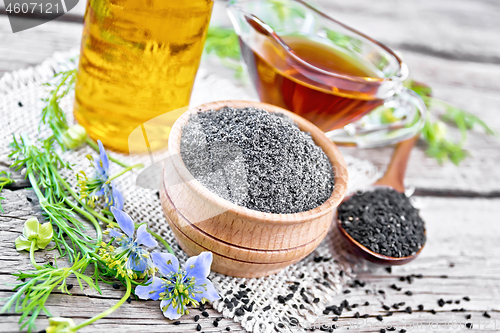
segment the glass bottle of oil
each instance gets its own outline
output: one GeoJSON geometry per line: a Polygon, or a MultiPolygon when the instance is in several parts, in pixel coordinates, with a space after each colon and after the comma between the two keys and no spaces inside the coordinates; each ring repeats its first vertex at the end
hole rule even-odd
{"type": "Polygon", "coordinates": [[[128,152],[128,136],[136,128],[146,121],[157,116],[188,105],[194,81],[200,60],[213,6],[213,0],[88,0],[85,16],[77,81],[75,91],[75,100],[74,113],[76,119],[94,140],[100,139],[105,146],[117,151],[128,152]]]}

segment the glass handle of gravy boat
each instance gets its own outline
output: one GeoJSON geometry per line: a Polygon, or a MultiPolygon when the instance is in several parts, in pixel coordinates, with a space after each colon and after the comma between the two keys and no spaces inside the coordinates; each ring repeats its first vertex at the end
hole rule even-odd
{"type": "Polygon", "coordinates": [[[338,144],[355,145],[361,148],[372,148],[394,144],[412,137],[419,133],[422,129],[425,123],[427,109],[424,102],[417,94],[410,90],[404,88],[401,92],[386,100],[383,105],[376,108],[359,120],[349,124],[340,129],[335,130],[325,133],[331,140],[338,144]],[[390,116],[394,120],[389,122],[383,120],[384,112],[390,116]]]}

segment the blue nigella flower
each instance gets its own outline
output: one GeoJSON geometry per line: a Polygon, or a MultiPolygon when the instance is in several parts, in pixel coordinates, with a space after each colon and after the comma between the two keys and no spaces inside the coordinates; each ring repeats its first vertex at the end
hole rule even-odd
{"type": "Polygon", "coordinates": [[[145,224],[141,225],[137,230],[137,238],[133,238],[135,230],[134,223],[129,215],[111,206],[111,210],[121,230],[117,229],[110,229],[109,234],[118,243],[118,247],[112,251],[112,256],[108,257],[108,263],[110,267],[121,266],[124,264],[125,271],[128,276],[137,279],[138,273],[141,278],[147,275],[153,275],[155,271],[155,266],[152,261],[151,254],[140,246],[152,247],[156,247],[158,244],[151,234],[148,233],[147,228],[145,224]]]}
{"type": "MultiPolygon", "coordinates": [[[[89,179],[86,175],[84,171],[81,171],[77,174],[78,184],[80,188],[81,197],[87,201],[91,206],[95,206],[95,201],[99,198],[104,198],[104,202],[105,208],[114,207],[119,210],[123,209],[124,198],[121,192],[117,188],[114,181],[109,181],[110,176],[109,171],[109,159],[107,154],[101,141],[98,139],[99,151],[99,159],[94,162],[93,166],[95,170],[95,176],[89,179]]],[[[92,160],[91,156],[87,157],[92,160]]]]}
{"type": "Polygon", "coordinates": [[[165,317],[174,320],[189,312],[185,307],[190,304],[196,306],[207,301],[214,301],[220,298],[211,281],[207,278],[209,274],[212,261],[212,253],[203,251],[200,255],[189,258],[185,264],[183,269],[179,269],[179,263],[177,258],[173,255],[169,253],[153,253],[152,256],[154,264],[162,276],[160,277],[154,276],[148,281],[149,285],[141,286],[136,286],[135,293],[139,298],[144,299],[161,300],[160,307],[165,317]]]}

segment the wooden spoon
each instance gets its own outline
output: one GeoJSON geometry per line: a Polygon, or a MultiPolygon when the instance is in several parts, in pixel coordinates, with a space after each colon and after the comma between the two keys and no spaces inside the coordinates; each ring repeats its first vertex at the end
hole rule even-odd
{"type": "MultiPolygon", "coordinates": [[[[400,142],[396,147],[388,167],[384,175],[374,183],[373,187],[389,187],[401,193],[404,193],[404,177],[409,157],[412,149],[418,139],[418,135],[413,138],[400,142]]],[[[402,265],[411,261],[417,257],[423,249],[424,245],[412,256],[402,257],[391,257],[376,253],[361,244],[353,238],[347,232],[342,226],[341,222],[337,217],[337,225],[341,234],[353,252],[367,260],[377,264],[386,265],[402,265]]],[[[349,200],[348,196],[345,200],[349,200]]]]}

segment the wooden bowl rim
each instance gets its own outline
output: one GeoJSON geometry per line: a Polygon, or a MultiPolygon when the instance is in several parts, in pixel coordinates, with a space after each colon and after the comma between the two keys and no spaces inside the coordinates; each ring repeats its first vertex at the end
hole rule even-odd
{"type": "Polygon", "coordinates": [[[296,224],[318,218],[332,211],[342,200],[347,190],[347,183],[348,177],[346,165],[341,153],[333,142],[317,127],[307,120],[291,112],[277,106],[260,102],[236,100],[229,100],[206,103],[189,109],[174,123],[169,136],[168,146],[172,162],[181,179],[183,179],[193,192],[198,194],[210,201],[210,203],[239,216],[251,218],[255,222],[289,224],[296,224]],[[334,176],[335,186],[331,196],[320,206],[308,211],[290,214],[280,214],[261,212],[237,205],[218,196],[205,187],[191,175],[181,158],[180,145],[182,126],[187,123],[191,114],[213,110],[218,110],[226,106],[241,108],[250,106],[272,112],[284,113],[296,122],[301,130],[310,133],[315,143],[322,148],[329,159],[334,170],[334,176]]]}

